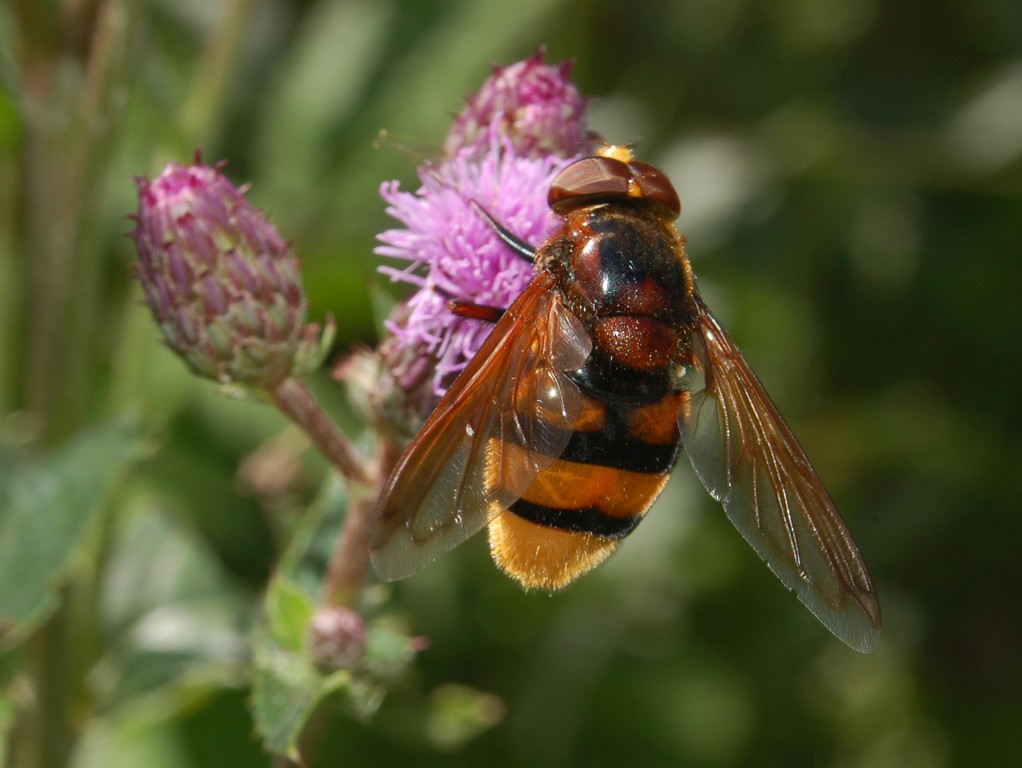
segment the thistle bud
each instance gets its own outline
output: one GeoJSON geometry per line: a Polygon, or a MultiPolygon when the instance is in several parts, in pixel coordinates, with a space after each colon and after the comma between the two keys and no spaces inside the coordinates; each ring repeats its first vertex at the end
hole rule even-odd
{"type": "Polygon", "coordinates": [[[445,143],[446,155],[451,156],[466,149],[474,155],[484,155],[496,135],[510,141],[517,155],[534,157],[553,154],[567,157],[582,153],[588,137],[584,127],[587,103],[570,80],[571,62],[565,61],[555,65],[546,64],[542,48],[532,57],[505,67],[494,66],[493,72],[480,89],[468,99],[465,106],[454,122],[445,143]]]}
{"type": "Polygon", "coordinates": [[[332,319],[321,333],[318,324],[306,324],[307,304],[295,256],[276,230],[217,168],[197,163],[189,167],[171,163],[155,180],[137,179],[139,204],[133,236],[140,256],[136,271],[147,301],[167,343],[196,374],[221,382],[271,388],[290,375],[300,376],[320,365],[333,333],[332,319]]]}
{"type": "Polygon", "coordinates": [[[362,658],[366,645],[366,633],[362,618],[356,612],[344,607],[324,607],[316,611],[309,625],[308,640],[310,655],[317,667],[327,671],[354,667],[362,658]]]}

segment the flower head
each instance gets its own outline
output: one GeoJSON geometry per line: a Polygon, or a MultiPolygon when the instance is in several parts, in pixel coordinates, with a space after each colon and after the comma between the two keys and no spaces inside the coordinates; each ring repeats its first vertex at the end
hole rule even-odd
{"type": "Polygon", "coordinates": [[[512,140],[516,154],[539,156],[553,154],[568,156],[580,152],[585,138],[584,127],[586,103],[570,80],[571,62],[566,60],[557,65],[549,65],[544,62],[544,52],[540,50],[530,58],[505,67],[495,66],[492,74],[476,94],[471,96],[452,126],[445,144],[447,156],[453,155],[466,148],[484,152],[496,135],[512,140]]]}
{"type": "Polygon", "coordinates": [[[392,280],[412,284],[417,291],[393,312],[386,325],[390,335],[380,348],[386,367],[414,409],[424,416],[478,350],[493,324],[463,318],[450,311],[451,300],[507,308],[533,278],[533,266],[503,243],[473,203],[483,207],[501,225],[523,241],[540,246],[561,224],[547,204],[547,193],[555,175],[585,149],[584,102],[568,79],[569,65],[545,66],[541,53],[525,61],[496,70],[455,121],[446,143],[448,154],[438,162],[425,164],[419,168],[421,187],[413,193],[401,191],[397,182],[386,182],[380,189],[389,213],[404,226],[380,233],[377,254],[405,263],[379,267],[392,280]]]}
{"type": "Polygon", "coordinates": [[[155,180],[137,179],[139,204],[133,236],[140,254],[136,272],[147,302],[169,346],[199,375],[221,382],[271,387],[290,375],[303,373],[319,364],[332,332],[332,322],[321,336],[318,324],[305,324],[307,306],[295,256],[276,230],[219,170],[197,162],[190,167],[171,163],[155,180]]]}
{"type": "Polygon", "coordinates": [[[396,181],[382,185],[381,194],[388,205],[388,213],[405,225],[404,229],[387,230],[379,236],[378,254],[407,262],[402,268],[385,265],[379,270],[393,279],[414,285],[418,289],[386,326],[402,346],[425,352],[434,362],[433,390],[440,395],[483,342],[491,328],[490,324],[465,320],[449,310],[451,299],[505,308],[525,289],[533,275],[533,267],[499,240],[488,223],[469,202],[474,199],[518,237],[530,243],[543,243],[559,224],[547,205],[545,192],[564,161],[556,156],[534,158],[515,155],[506,144],[494,146],[480,162],[460,155],[421,173],[422,186],[415,194],[400,191],[396,181]]]}

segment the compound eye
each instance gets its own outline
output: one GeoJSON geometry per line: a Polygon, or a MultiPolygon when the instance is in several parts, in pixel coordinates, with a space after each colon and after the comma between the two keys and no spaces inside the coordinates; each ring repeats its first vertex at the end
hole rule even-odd
{"type": "Polygon", "coordinates": [[[673,185],[664,173],[655,167],[643,162],[633,161],[628,164],[633,181],[639,188],[642,197],[659,203],[667,207],[673,214],[675,218],[680,215],[681,205],[679,197],[673,185]]]}
{"type": "Polygon", "coordinates": [[[564,214],[568,209],[596,200],[628,199],[648,201],[656,206],[664,217],[669,213],[673,219],[680,215],[681,205],[677,192],[665,174],[649,164],[637,161],[627,162],[601,155],[584,158],[570,165],[557,176],[548,193],[548,203],[555,211],[564,214]]]}
{"type": "Polygon", "coordinates": [[[625,197],[629,196],[633,171],[625,163],[611,158],[595,156],[581,159],[569,166],[557,176],[548,193],[548,204],[555,208],[561,203],[579,202],[578,198],[601,197],[625,197]]]}

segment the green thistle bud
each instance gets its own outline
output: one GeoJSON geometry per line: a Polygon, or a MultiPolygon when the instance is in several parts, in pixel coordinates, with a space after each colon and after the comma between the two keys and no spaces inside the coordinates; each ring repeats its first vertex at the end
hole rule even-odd
{"type": "Polygon", "coordinates": [[[331,318],[322,333],[318,324],[306,324],[307,304],[295,256],[276,230],[219,170],[197,162],[189,167],[171,163],[155,180],[137,179],[139,204],[133,236],[140,254],[136,272],[149,306],[168,344],[196,374],[221,382],[271,388],[289,376],[302,376],[317,367],[328,349],[334,329],[331,318]]]}

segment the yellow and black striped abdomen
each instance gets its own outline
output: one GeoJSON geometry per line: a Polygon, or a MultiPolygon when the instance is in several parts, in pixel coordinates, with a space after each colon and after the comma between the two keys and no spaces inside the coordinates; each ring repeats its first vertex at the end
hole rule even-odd
{"type": "Polygon", "coordinates": [[[560,589],[609,557],[618,542],[633,530],[666,484],[681,448],[677,416],[687,392],[670,393],[650,404],[631,404],[601,401],[583,393],[583,405],[570,441],[562,456],[539,474],[521,498],[489,524],[491,553],[500,568],[529,588],[560,589]]]}

